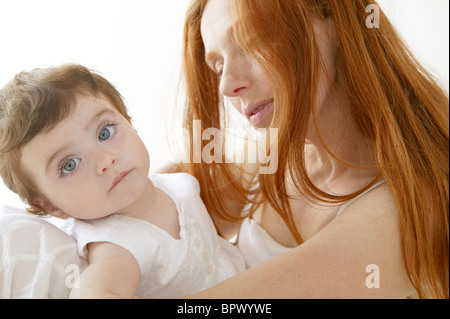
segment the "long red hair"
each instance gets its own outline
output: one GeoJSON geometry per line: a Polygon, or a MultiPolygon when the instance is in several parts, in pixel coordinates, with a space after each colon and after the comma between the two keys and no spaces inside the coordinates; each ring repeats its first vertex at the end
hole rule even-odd
{"type": "MultiPolygon", "coordinates": [[[[353,119],[358,129],[374,146],[368,150],[377,160],[380,178],[384,179],[395,199],[399,215],[403,257],[407,272],[420,298],[449,298],[449,105],[448,94],[430,73],[421,66],[403,42],[380,8],[379,28],[366,27],[367,6],[376,2],[367,0],[255,0],[251,1],[231,0],[234,34],[235,40],[245,54],[256,60],[271,78],[275,104],[275,117],[271,126],[278,128],[278,169],[276,174],[259,176],[262,196],[276,209],[300,244],[303,240],[295,226],[286,188],[286,174],[288,170],[299,192],[310,198],[327,202],[343,202],[355,197],[373,184],[346,196],[330,195],[318,189],[308,177],[305,167],[304,146],[309,117],[314,113],[319,55],[314,35],[311,16],[333,19],[339,45],[335,58],[337,69],[336,80],[347,94],[353,119]]],[[[183,66],[187,97],[184,118],[185,126],[193,137],[193,120],[201,120],[202,129],[214,127],[220,129],[226,128],[223,105],[218,89],[218,79],[205,63],[205,53],[200,30],[201,19],[207,0],[192,0],[185,19],[183,66]]],[[[199,180],[205,205],[213,216],[229,220],[242,218],[230,207],[229,202],[245,201],[250,191],[242,181],[234,165],[219,163],[195,163],[191,160],[186,169],[199,180]]]]}

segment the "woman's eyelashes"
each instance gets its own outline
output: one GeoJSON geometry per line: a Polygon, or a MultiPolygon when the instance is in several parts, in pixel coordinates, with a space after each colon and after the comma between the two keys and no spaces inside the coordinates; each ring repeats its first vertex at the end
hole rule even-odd
{"type": "Polygon", "coordinates": [[[221,79],[223,72],[223,64],[221,63],[215,65],[214,71],[219,79],[220,77],[221,79]]]}
{"type": "Polygon", "coordinates": [[[221,64],[211,64],[213,65],[208,64],[208,65],[210,69],[219,80],[222,76],[223,70],[223,65],[221,64]]]}

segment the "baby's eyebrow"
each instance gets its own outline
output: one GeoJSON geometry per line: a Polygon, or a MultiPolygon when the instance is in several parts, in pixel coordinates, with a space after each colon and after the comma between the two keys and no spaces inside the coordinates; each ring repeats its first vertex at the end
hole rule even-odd
{"type": "Polygon", "coordinates": [[[88,121],[85,127],[86,131],[88,129],[97,122],[98,118],[99,118],[105,114],[106,113],[114,113],[113,111],[107,108],[105,108],[101,110],[88,121]]]}
{"type": "Polygon", "coordinates": [[[70,145],[66,144],[62,146],[49,157],[46,163],[46,172],[48,172],[50,168],[51,164],[54,160],[56,158],[62,153],[68,150],[70,145]]]}

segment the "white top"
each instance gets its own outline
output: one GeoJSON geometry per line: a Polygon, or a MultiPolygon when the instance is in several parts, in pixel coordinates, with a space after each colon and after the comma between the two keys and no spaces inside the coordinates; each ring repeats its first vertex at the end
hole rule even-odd
{"type": "Polygon", "coordinates": [[[136,259],[141,269],[141,282],[137,292],[136,298],[174,298],[198,292],[214,285],[236,274],[245,269],[245,263],[237,248],[218,235],[209,215],[199,195],[200,191],[199,183],[193,176],[182,173],[175,174],[151,174],[150,178],[156,188],[160,189],[172,198],[176,205],[178,213],[180,229],[180,239],[176,239],[160,228],[146,221],[120,215],[112,215],[101,219],[90,221],[84,221],[72,219],[65,227],[66,231],[75,237],[78,243],[78,252],[82,257],[87,257],[87,244],[93,242],[110,242],[118,245],[128,250],[136,259]]]}
{"type": "Polygon", "coordinates": [[[75,240],[50,223],[48,218],[42,218],[26,213],[25,208],[2,206],[0,210],[0,299],[7,299],[19,298],[24,299],[43,299],[54,298],[59,299],[68,298],[74,281],[70,277],[80,272],[86,267],[87,262],[78,256],[75,240]]]}
{"type": "MultiPolygon", "coordinates": [[[[283,246],[273,239],[267,231],[254,220],[250,218],[243,219],[240,229],[237,246],[245,260],[247,269],[249,268],[273,258],[281,255],[293,249],[283,246]]],[[[352,203],[362,196],[384,183],[384,180],[376,184],[350,201],[341,206],[336,216],[338,216],[352,203]]]]}

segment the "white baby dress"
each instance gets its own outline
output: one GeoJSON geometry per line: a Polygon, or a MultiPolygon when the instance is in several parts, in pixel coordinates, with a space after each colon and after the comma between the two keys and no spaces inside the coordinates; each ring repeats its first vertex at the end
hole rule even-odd
{"type": "Polygon", "coordinates": [[[179,297],[198,292],[214,285],[244,270],[245,263],[237,248],[218,235],[210,217],[199,195],[200,191],[199,183],[193,176],[183,173],[174,174],[153,174],[149,176],[154,186],[169,195],[176,205],[178,211],[180,230],[180,239],[176,239],[160,228],[148,222],[116,214],[98,220],[86,221],[70,219],[64,227],[65,231],[75,237],[78,243],[78,253],[87,259],[87,244],[94,242],[110,242],[118,245],[128,250],[137,260],[141,270],[141,282],[137,292],[136,298],[170,298],[179,297]]]}

